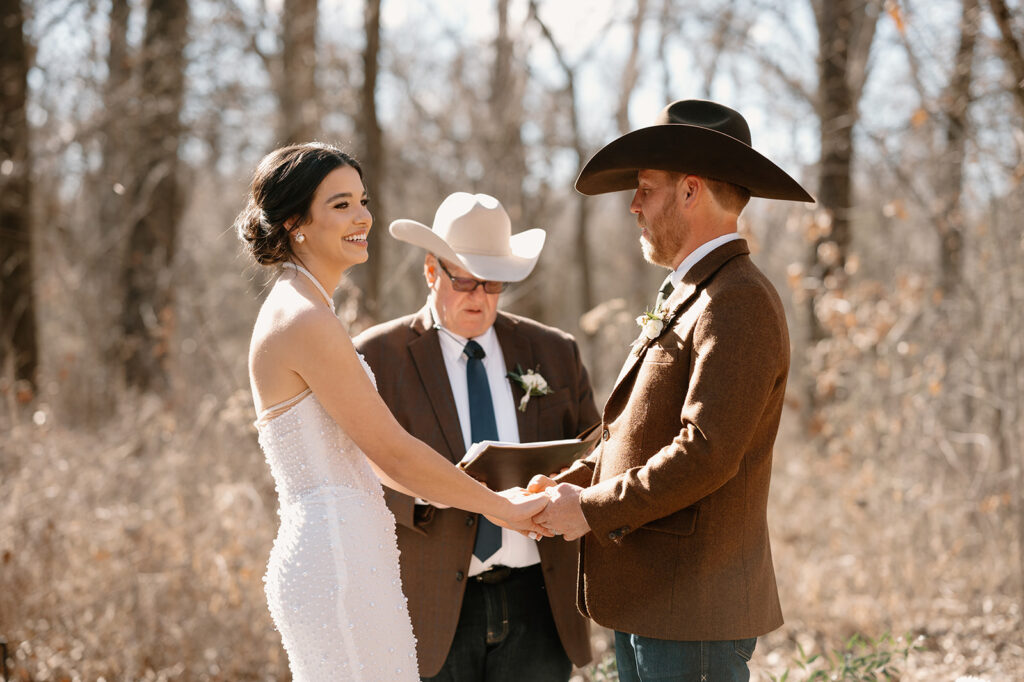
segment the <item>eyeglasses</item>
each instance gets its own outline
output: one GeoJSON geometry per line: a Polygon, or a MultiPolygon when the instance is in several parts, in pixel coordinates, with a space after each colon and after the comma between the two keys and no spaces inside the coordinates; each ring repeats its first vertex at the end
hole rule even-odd
{"type": "Polygon", "coordinates": [[[499,281],[483,281],[467,277],[456,277],[447,269],[442,261],[438,258],[438,263],[451,282],[453,290],[459,292],[473,292],[478,286],[482,286],[485,293],[490,294],[500,294],[504,289],[507,283],[499,281]]]}

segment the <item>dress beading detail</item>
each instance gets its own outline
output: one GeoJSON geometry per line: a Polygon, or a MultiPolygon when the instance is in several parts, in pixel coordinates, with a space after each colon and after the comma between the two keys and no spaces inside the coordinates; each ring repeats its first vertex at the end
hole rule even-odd
{"type": "MultiPolygon", "coordinates": [[[[293,679],[297,682],[337,680],[418,680],[415,644],[405,598],[402,594],[394,517],[385,505],[381,484],[362,452],[322,407],[314,394],[306,394],[275,416],[258,421],[260,443],[273,475],[278,495],[280,523],[264,579],[269,608],[288,655],[293,679]]],[[[372,379],[372,373],[360,355],[360,360],[372,379]]]]}

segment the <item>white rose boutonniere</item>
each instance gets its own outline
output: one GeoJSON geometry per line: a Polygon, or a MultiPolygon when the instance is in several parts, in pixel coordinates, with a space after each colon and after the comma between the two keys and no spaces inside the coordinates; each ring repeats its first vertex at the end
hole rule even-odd
{"type": "Polygon", "coordinates": [[[664,309],[656,311],[646,311],[641,315],[636,318],[636,322],[641,328],[643,334],[647,339],[652,340],[660,336],[664,328],[666,311],[664,309]]]}
{"type": "Polygon", "coordinates": [[[533,396],[542,396],[550,394],[553,392],[545,378],[540,373],[533,370],[529,370],[523,371],[518,363],[515,370],[508,372],[507,377],[512,381],[518,384],[523,390],[524,394],[519,403],[518,411],[525,412],[529,399],[533,396]]]}

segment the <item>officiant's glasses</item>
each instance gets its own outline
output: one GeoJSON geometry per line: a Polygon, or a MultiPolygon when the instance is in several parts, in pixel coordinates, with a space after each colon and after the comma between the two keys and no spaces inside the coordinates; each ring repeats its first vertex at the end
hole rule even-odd
{"type": "Polygon", "coordinates": [[[438,263],[451,282],[453,290],[460,292],[471,292],[475,290],[477,286],[482,286],[485,293],[490,294],[497,294],[502,292],[506,286],[506,282],[496,281],[483,281],[467,277],[456,277],[451,273],[439,258],[438,263]]]}

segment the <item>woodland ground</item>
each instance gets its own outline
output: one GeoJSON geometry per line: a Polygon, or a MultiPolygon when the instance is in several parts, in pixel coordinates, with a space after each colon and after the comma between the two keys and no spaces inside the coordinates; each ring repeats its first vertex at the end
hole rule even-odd
{"type": "MultiPolygon", "coordinates": [[[[274,488],[255,441],[249,397],[239,390],[226,401],[203,395],[178,417],[153,398],[123,406],[102,430],[64,426],[55,415],[37,412],[34,421],[12,411],[0,449],[0,634],[8,643],[11,680],[185,679],[214,680],[286,679],[286,662],[265,608],[261,578],[276,525],[274,488]]],[[[784,628],[760,640],[752,665],[754,681],[791,670],[790,681],[808,678],[798,667],[798,644],[809,654],[837,648],[855,632],[872,639],[888,632],[919,638],[920,649],[895,662],[903,680],[953,680],[962,675],[975,675],[993,682],[1024,680],[1024,645],[1016,551],[1009,521],[998,522],[998,500],[968,516],[950,515],[948,520],[974,518],[974,527],[955,528],[961,546],[939,544],[921,498],[910,504],[894,498],[893,473],[882,461],[825,455],[796,436],[796,416],[789,414],[777,447],[771,506],[774,557],[787,621],[784,628]]],[[[614,679],[604,665],[583,672],[584,679],[614,679]]],[[[594,641],[601,655],[607,639],[599,631],[594,641]]]]}

